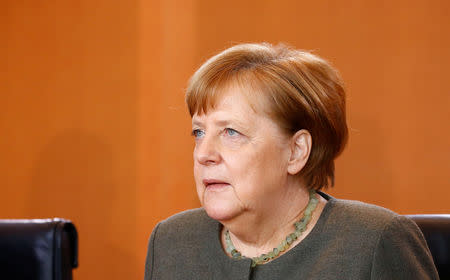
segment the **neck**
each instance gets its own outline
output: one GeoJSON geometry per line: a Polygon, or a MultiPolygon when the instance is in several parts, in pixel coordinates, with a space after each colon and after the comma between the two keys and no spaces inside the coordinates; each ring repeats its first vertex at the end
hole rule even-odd
{"type": "Polygon", "coordinates": [[[293,224],[301,218],[304,210],[309,200],[309,193],[307,189],[303,187],[295,186],[291,188],[287,188],[285,193],[278,198],[274,198],[272,205],[265,205],[260,209],[252,209],[233,219],[228,221],[221,221],[225,228],[229,230],[231,239],[235,247],[244,255],[248,257],[255,257],[267,252],[278,246],[281,241],[289,234],[293,232],[294,228],[293,224]]]}

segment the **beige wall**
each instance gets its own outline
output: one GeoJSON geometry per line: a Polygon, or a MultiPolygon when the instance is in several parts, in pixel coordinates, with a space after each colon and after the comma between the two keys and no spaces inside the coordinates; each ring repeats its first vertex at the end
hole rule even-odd
{"type": "Polygon", "coordinates": [[[450,70],[449,1],[356,1],[175,1],[171,0],[137,1],[19,1],[7,0],[0,3],[0,74],[0,218],[65,217],[74,220],[80,235],[80,266],[75,272],[76,279],[142,279],[148,234],[157,221],[181,210],[198,206],[192,176],[190,121],[183,102],[183,90],[190,75],[209,56],[235,43],[260,41],[285,42],[304,49],[312,50],[328,59],[341,71],[348,87],[348,118],[351,129],[349,146],[337,163],[337,185],[330,192],[336,196],[376,203],[402,213],[427,213],[450,212],[449,194],[450,136],[448,130],[450,98],[450,70]]]}

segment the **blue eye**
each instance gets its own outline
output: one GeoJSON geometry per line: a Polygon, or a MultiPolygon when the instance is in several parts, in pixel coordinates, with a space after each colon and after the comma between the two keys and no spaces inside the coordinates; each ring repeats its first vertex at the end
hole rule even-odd
{"type": "Polygon", "coordinates": [[[192,135],[196,138],[200,138],[204,136],[205,132],[203,130],[197,129],[195,129],[192,131],[192,135]]]}
{"type": "Polygon", "coordinates": [[[225,130],[228,135],[231,136],[236,136],[240,134],[239,132],[231,128],[226,128],[225,130]]]}

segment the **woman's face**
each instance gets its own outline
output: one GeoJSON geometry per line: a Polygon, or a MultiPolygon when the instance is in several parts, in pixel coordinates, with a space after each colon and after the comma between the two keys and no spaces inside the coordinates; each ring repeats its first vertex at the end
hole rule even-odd
{"type": "Polygon", "coordinates": [[[288,177],[287,167],[291,152],[289,138],[272,119],[262,113],[255,112],[249,104],[239,88],[234,87],[226,91],[215,107],[210,109],[207,114],[199,115],[195,114],[192,119],[192,129],[195,140],[194,159],[194,174],[198,195],[201,203],[211,218],[221,221],[226,221],[247,212],[254,213],[269,211],[275,207],[288,177]]]}

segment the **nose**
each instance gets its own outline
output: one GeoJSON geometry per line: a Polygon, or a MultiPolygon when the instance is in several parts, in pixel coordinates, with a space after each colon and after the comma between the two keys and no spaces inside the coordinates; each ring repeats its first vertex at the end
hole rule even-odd
{"type": "Polygon", "coordinates": [[[219,149],[219,144],[214,137],[205,136],[204,138],[197,142],[194,151],[194,159],[199,163],[203,165],[212,165],[220,163],[221,159],[221,155],[219,149]]]}

